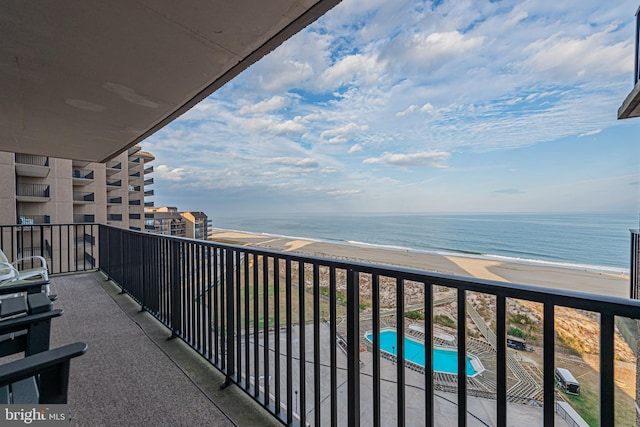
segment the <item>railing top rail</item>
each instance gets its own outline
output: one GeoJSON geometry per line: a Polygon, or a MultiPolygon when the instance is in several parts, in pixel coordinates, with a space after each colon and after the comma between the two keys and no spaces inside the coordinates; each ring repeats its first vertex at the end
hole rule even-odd
{"type": "Polygon", "coordinates": [[[515,283],[508,283],[463,276],[458,276],[392,265],[386,265],[339,259],[250,247],[242,245],[212,242],[183,237],[154,234],[107,225],[100,224],[100,226],[114,228],[126,233],[136,233],[152,239],[170,239],[191,244],[197,244],[222,249],[230,249],[250,254],[263,255],[285,260],[314,264],[318,264],[368,274],[393,277],[406,280],[433,284],[471,291],[484,293],[539,302],[551,302],[555,305],[638,319],[640,319],[640,300],[635,300],[617,297],[515,283]]]}

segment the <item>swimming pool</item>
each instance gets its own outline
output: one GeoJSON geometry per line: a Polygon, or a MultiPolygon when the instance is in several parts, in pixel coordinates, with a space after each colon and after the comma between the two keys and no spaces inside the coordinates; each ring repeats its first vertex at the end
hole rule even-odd
{"type": "MultiPolygon", "coordinates": [[[[447,373],[457,375],[458,371],[457,360],[457,350],[438,347],[434,347],[433,354],[433,371],[438,372],[447,373]]],[[[404,341],[404,353],[405,359],[423,367],[425,366],[425,348],[424,343],[417,341],[405,336],[404,341]]],[[[397,337],[396,329],[384,329],[380,331],[380,350],[389,354],[396,355],[397,337]]],[[[475,355],[466,356],[466,363],[465,367],[466,375],[471,377],[476,375],[485,369],[475,355]]],[[[369,331],[364,335],[368,341],[373,343],[373,333],[369,331]]]]}

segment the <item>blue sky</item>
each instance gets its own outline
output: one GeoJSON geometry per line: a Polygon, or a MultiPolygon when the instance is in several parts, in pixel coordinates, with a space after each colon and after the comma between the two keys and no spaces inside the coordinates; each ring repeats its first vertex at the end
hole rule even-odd
{"type": "Polygon", "coordinates": [[[617,109],[633,86],[635,14],[637,1],[604,2],[600,0],[532,1],[420,1],[344,0],[337,7],[141,145],[155,155],[155,204],[176,206],[181,210],[202,210],[210,216],[290,212],[501,212],[638,211],[640,119],[616,120],[617,109]]]}

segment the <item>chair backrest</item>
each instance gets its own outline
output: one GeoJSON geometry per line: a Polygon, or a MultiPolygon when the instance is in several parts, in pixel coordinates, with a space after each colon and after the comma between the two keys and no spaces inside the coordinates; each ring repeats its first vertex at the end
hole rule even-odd
{"type": "Polygon", "coordinates": [[[10,263],[8,259],[2,250],[0,248],[0,263],[10,263]]]}
{"type": "Polygon", "coordinates": [[[18,271],[10,264],[6,262],[0,262],[0,286],[14,281],[18,279],[18,271]]]}

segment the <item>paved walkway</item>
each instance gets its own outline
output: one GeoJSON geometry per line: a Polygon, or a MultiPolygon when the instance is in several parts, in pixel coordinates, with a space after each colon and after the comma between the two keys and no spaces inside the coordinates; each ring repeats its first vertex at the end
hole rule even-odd
{"type": "Polygon", "coordinates": [[[52,321],[52,347],[82,340],[88,344],[87,354],[72,361],[70,380],[69,403],[72,414],[72,426],[149,426],[153,425],[186,426],[280,425],[266,415],[255,403],[235,386],[219,391],[223,376],[178,339],[168,340],[169,332],[147,313],[138,313],[139,307],[128,296],[118,294],[119,290],[98,273],[57,276],[52,279],[52,292],[60,295],[54,306],[64,310],[63,316],[52,321]]]}

